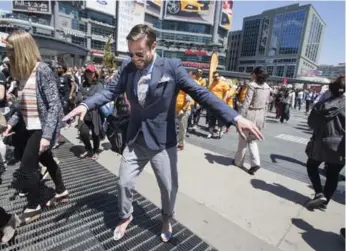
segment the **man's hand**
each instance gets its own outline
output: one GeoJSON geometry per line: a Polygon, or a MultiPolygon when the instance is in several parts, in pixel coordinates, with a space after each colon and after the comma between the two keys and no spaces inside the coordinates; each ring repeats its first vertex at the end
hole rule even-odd
{"type": "Polygon", "coordinates": [[[87,108],[83,105],[79,105],[63,118],[64,123],[65,122],[77,116],[79,116],[81,121],[83,121],[85,116],[87,112],[87,108]]]}
{"type": "Polygon", "coordinates": [[[184,114],[184,111],[182,110],[180,110],[178,115],[181,116],[185,115],[184,114]]]}
{"type": "Polygon", "coordinates": [[[245,139],[246,139],[246,137],[244,133],[244,131],[248,131],[249,133],[254,135],[258,140],[263,140],[264,138],[264,137],[256,126],[250,121],[242,117],[241,117],[237,120],[236,125],[236,127],[240,135],[245,139]]]}

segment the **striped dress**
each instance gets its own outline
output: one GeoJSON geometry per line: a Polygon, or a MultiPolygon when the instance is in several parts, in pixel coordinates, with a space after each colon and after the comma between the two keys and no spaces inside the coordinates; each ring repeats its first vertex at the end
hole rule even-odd
{"type": "Polygon", "coordinates": [[[29,130],[40,130],[42,129],[40,120],[39,115],[37,101],[37,97],[36,90],[37,92],[36,83],[36,67],[35,67],[29,78],[26,80],[21,80],[20,86],[24,86],[22,90],[19,91],[18,95],[20,106],[20,111],[26,125],[26,129],[29,130]]]}

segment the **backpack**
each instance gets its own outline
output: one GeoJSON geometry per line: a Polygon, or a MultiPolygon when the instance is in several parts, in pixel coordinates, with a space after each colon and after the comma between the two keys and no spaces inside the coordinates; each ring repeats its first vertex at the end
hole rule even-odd
{"type": "Polygon", "coordinates": [[[124,148],[125,150],[126,144],[126,140],[127,130],[129,122],[129,116],[116,117],[113,115],[111,115],[107,117],[107,126],[106,135],[111,145],[111,150],[117,153],[122,155],[124,148]]]}

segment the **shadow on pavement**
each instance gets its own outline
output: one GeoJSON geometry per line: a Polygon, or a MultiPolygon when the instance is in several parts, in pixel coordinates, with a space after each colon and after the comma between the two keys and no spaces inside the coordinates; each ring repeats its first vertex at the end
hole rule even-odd
{"type": "Polygon", "coordinates": [[[308,129],[304,127],[299,126],[295,126],[294,128],[299,130],[307,134],[312,134],[313,132],[313,131],[308,129]]]}
{"type": "Polygon", "coordinates": [[[305,163],[293,158],[281,155],[275,154],[270,154],[270,156],[272,163],[278,163],[277,160],[281,160],[292,163],[304,166],[305,167],[306,167],[306,163],[305,163]]]}
{"type": "Polygon", "coordinates": [[[293,202],[302,206],[306,205],[305,204],[310,198],[306,196],[279,184],[276,183],[270,184],[258,179],[252,179],[251,181],[251,185],[256,189],[257,189],[269,192],[277,196],[287,200],[293,202]]]}
{"type": "Polygon", "coordinates": [[[220,155],[216,155],[208,153],[205,153],[205,157],[208,161],[208,162],[212,164],[217,163],[221,165],[228,166],[233,165],[233,161],[235,161],[231,158],[220,155]]]}
{"type": "MultiPolygon", "coordinates": [[[[293,225],[305,231],[301,234],[303,239],[313,250],[318,251],[325,251],[329,250],[338,251],[345,250],[345,243],[339,235],[335,233],[321,230],[315,228],[307,222],[301,219],[294,218],[291,220],[293,225]]],[[[340,221],[340,228],[344,226],[344,222],[340,221]]]]}
{"type": "Polygon", "coordinates": [[[71,151],[74,155],[74,156],[79,158],[81,154],[85,152],[85,147],[81,145],[75,145],[70,148],[70,153],[71,151]]]}
{"type": "MultiPolygon", "coordinates": [[[[221,155],[214,155],[209,153],[205,153],[205,157],[208,161],[209,163],[213,164],[215,163],[226,166],[231,166],[231,165],[235,166],[234,163],[234,159],[232,158],[225,157],[221,155]]],[[[244,168],[246,167],[241,167],[237,166],[236,167],[245,172],[248,173],[248,169],[244,168]]]]}

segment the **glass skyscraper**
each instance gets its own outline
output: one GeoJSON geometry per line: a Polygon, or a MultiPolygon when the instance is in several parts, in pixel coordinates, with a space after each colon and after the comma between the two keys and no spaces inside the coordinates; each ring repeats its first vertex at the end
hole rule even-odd
{"type": "Polygon", "coordinates": [[[257,66],[264,66],[271,75],[286,77],[294,77],[307,75],[317,68],[318,58],[321,47],[325,24],[312,5],[304,5],[295,4],[283,7],[266,11],[259,15],[244,18],[243,22],[242,39],[239,55],[238,67],[238,71],[243,72],[250,72],[257,66]]]}

